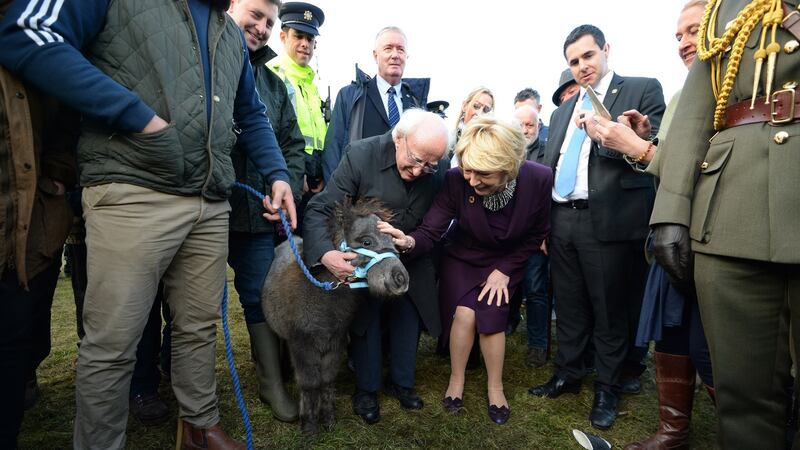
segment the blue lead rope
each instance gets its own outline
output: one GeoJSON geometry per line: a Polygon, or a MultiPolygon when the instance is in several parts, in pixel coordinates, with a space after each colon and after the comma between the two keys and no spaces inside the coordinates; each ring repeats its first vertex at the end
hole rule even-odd
{"type": "MultiPolygon", "coordinates": [[[[227,314],[228,304],[227,279],[224,283],[223,296],[221,306],[221,312],[227,362],[233,385],[235,395],[245,428],[247,449],[253,450],[252,426],[243,396],[239,379],[234,360],[227,314]]],[[[296,261],[308,280],[316,286],[329,291],[337,288],[343,283],[322,282],[313,277],[307,267],[303,262],[294,240],[290,225],[283,210],[279,207],[278,212],[290,246],[295,256],[296,261]]],[[[366,276],[369,269],[381,260],[392,257],[397,257],[396,253],[386,252],[381,254],[362,248],[351,248],[343,241],[340,245],[340,251],[352,251],[370,257],[371,261],[364,266],[355,268],[353,278],[366,280],[366,276]]],[[[252,194],[263,202],[266,196],[250,186],[236,181],[233,186],[241,188],[252,194]]],[[[363,281],[349,284],[351,288],[367,288],[367,282],[363,281]]]]}
{"type": "MultiPolygon", "coordinates": [[[[337,288],[342,283],[322,282],[313,277],[306,265],[303,262],[294,240],[290,225],[282,208],[279,208],[278,211],[287,239],[294,254],[296,261],[306,277],[310,282],[316,286],[325,290],[332,290],[337,288]]],[[[234,186],[241,188],[252,194],[263,202],[266,197],[264,194],[251,187],[250,186],[239,182],[235,182],[234,186]]]]}
{"type": "Polygon", "coordinates": [[[230,334],[227,314],[228,298],[227,279],[224,284],[224,288],[222,302],[221,306],[223,330],[227,363],[231,377],[238,406],[243,420],[246,436],[247,450],[253,450],[252,426],[241,389],[240,382],[234,361],[230,334]]]}

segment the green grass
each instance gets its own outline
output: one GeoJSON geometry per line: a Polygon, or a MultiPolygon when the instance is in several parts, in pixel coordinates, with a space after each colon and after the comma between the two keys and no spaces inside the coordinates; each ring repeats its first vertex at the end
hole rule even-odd
{"type": "MultiPolygon", "coordinates": [[[[606,432],[593,431],[587,419],[593,396],[590,380],[584,380],[584,388],[579,395],[565,395],[555,400],[535,398],[526,393],[529,386],[547,381],[551,374],[552,364],[535,370],[524,367],[526,348],[524,323],[508,341],[505,370],[505,390],[513,412],[509,421],[505,426],[496,426],[487,418],[485,393],[486,375],[482,368],[468,372],[465,394],[466,414],[456,417],[446,414],[440,405],[449,375],[449,361],[434,354],[435,341],[425,335],[420,343],[417,371],[417,390],[427,405],[420,411],[404,411],[394,399],[381,395],[381,422],[369,427],[352,414],[350,400],[354,387],[352,375],[343,366],[337,384],[337,421],[334,429],[315,438],[302,437],[296,424],[284,424],[273,419],[267,407],[258,401],[253,364],[249,361],[248,336],[233,285],[229,283],[231,295],[229,314],[235,357],[253,427],[255,449],[314,448],[324,449],[343,448],[388,449],[403,448],[468,449],[475,448],[502,449],[580,449],[570,432],[574,428],[599,433],[619,449],[631,441],[650,435],[657,427],[657,405],[652,367],[643,378],[643,391],[640,395],[623,397],[619,408],[620,414],[614,427],[606,432]]],[[[77,354],[74,303],[69,281],[62,276],[57,287],[52,312],[52,352],[39,369],[41,399],[33,409],[27,412],[20,436],[20,449],[72,449],[71,441],[74,415],[74,374],[72,363],[77,354]]],[[[161,426],[146,428],[131,418],[128,424],[128,449],[174,449],[177,408],[168,383],[162,379],[161,395],[169,403],[174,419],[161,426]]],[[[219,403],[224,428],[235,437],[244,440],[244,430],[236,404],[224,354],[223,336],[220,328],[217,350],[217,372],[219,403]]],[[[704,392],[698,392],[693,413],[691,447],[698,449],[714,448],[716,420],[712,404],[704,392]]],[[[292,382],[289,389],[296,396],[297,392],[292,382]]]]}

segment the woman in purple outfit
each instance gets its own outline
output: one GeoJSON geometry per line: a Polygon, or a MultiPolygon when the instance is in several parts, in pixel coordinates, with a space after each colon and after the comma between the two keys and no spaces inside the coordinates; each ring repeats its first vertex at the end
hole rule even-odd
{"type": "Polygon", "coordinates": [[[439,289],[443,336],[449,336],[451,363],[451,375],[443,403],[446,410],[455,414],[462,410],[466,363],[477,330],[488,376],[488,414],[495,423],[502,424],[508,420],[510,410],[503,390],[502,377],[509,298],[520,285],[529,256],[539,248],[549,231],[550,198],[553,180],[552,170],[534,162],[524,162],[525,140],[518,128],[488,116],[473,119],[464,130],[454,152],[460,166],[447,171],[444,186],[420,226],[408,236],[386,223],[379,223],[381,231],[392,235],[397,248],[411,259],[428,251],[443,237],[453,219],[456,225],[448,234],[448,245],[444,246],[441,262],[439,289]]]}

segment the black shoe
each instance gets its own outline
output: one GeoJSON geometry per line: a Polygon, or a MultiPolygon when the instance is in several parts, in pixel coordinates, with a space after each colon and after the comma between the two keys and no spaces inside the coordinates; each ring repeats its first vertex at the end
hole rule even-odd
{"type": "Polygon", "coordinates": [[[25,386],[24,403],[24,410],[28,410],[34,407],[38,401],[40,395],[38,385],[36,378],[27,381],[25,386]]]}
{"type": "Polygon", "coordinates": [[[595,392],[593,406],[589,418],[593,427],[603,430],[607,430],[614,424],[617,414],[617,409],[618,399],[616,395],[609,391],[599,390],[595,392]]]}
{"type": "Polygon", "coordinates": [[[463,400],[457,397],[455,398],[448,396],[443,399],[442,403],[445,411],[451,414],[456,415],[460,414],[464,411],[464,407],[463,400]]]}
{"type": "Polygon", "coordinates": [[[377,394],[363,391],[358,391],[353,397],[352,401],[354,414],[355,414],[362,418],[366,424],[376,424],[380,419],[380,412],[377,394]]]}
{"type": "Polygon", "coordinates": [[[130,413],[143,424],[148,426],[161,424],[167,421],[169,417],[169,413],[168,406],[160,398],[157,393],[152,393],[148,394],[140,394],[135,396],[130,399],[130,413]]]}
{"type": "Polygon", "coordinates": [[[563,378],[554,375],[547,383],[533,387],[528,390],[529,394],[540,397],[555,398],[564,393],[569,393],[576,394],[580,392],[581,384],[580,382],[570,382],[563,378]]]}
{"type": "Polygon", "coordinates": [[[393,383],[389,383],[384,390],[386,394],[395,398],[398,399],[401,405],[405,409],[418,410],[423,408],[424,404],[421,398],[417,394],[413,388],[405,388],[393,383]]]}
{"type": "Polygon", "coordinates": [[[619,392],[623,394],[628,394],[633,395],[640,394],[641,390],[641,381],[639,377],[633,377],[620,380],[619,392]]]}
{"type": "Polygon", "coordinates": [[[490,419],[495,423],[500,425],[504,424],[508,421],[510,414],[510,408],[507,406],[498,406],[489,404],[488,409],[488,414],[490,419]]]}

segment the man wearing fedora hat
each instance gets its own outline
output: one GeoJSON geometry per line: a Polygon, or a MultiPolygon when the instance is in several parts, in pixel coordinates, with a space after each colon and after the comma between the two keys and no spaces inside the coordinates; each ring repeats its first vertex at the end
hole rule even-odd
{"type": "Polygon", "coordinates": [[[559,80],[559,86],[553,94],[552,99],[553,102],[557,107],[580,91],[580,87],[573,77],[571,70],[568,68],[561,73],[559,80]]]}

